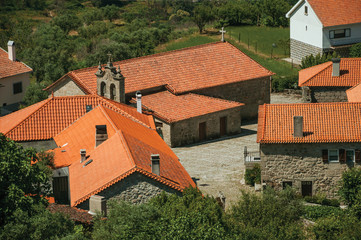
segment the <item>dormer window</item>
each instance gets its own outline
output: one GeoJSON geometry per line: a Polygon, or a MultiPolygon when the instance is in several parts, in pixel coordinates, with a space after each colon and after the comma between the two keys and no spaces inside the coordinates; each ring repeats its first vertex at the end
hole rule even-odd
{"type": "Polygon", "coordinates": [[[305,6],[304,9],[304,14],[307,15],[308,15],[308,6],[305,6]]]}

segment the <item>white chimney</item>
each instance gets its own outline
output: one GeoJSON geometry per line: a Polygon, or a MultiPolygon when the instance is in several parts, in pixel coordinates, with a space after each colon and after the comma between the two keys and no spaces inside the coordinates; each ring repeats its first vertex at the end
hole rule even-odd
{"type": "Polygon", "coordinates": [[[303,137],[303,116],[294,116],[293,120],[294,122],[294,134],[293,132],[294,137],[303,137]]]}
{"type": "Polygon", "coordinates": [[[81,160],[80,161],[81,163],[85,161],[86,159],[86,149],[82,149],[80,150],[81,160]]]}
{"type": "Polygon", "coordinates": [[[333,65],[332,66],[332,77],[336,77],[340,76],[340,60],[342,59],[338,58],[332,58],[333,65]]]}
{"type": "Polygon", "coordinates": [[[105,197],[98,195],[93,195],[90,197],[89,204],[89,213],[93,215],[97,214],[95,213],[100,213],[104,216],[108,215],[107,214],[107,206],[105,197]]]}
{"type": "Polygon", "coordinates": [[[137,111],[140,113],[142,113],[142,106],[141,99],[142,95],[140,91],[137,91],[136,94],[137,107],[137,111]]]}
{"type": "Polygon", "coordinates": [[[8,41],[8,58],[12,61],[16,61],[15,43],[14,41],[8,41]]]}
{"type": "Polygon", "coordinates": [[[159,175],[160,175],[160,155],[158,154],[151,154],[151,165],[152,173],[159,175]]]}

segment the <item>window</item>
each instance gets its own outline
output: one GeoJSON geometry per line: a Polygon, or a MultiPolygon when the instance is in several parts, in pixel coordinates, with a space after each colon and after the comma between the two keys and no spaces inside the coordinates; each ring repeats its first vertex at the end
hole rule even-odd
{"type": "Polygon", "coordinates": [[[14,83],[13,86],[13,94],[23,93],[22,92],[22,82],[16,82],[18,83],[14,83]]]}
{"type": "Polygon", "coordinates": [[[304,10],[304,14],[307,15],[308,15],[308,6],[305,6],[304,10]]]}
{"type": "Polygon", "coordinates": [[[292,181],[284,181],[283,183],[282,181],[283,189],[286,189],[287,186],[292,187],[292,181]]]}
{"type": "Polygon", "coordinates": [[[101,96],[104,96],[105,95],[106,85],[104,82],[101,82],[101,96]]]}
{"type": "Polygon", "coordinates": [[[352,150],[346,150],[346,161],[349,162],[354,162],[355,160],[355,151],[351,149],[352,150]]]}
{"type": "Polygon", "coordinates": [[[328,158],[329,162],[339,162],[339,155],[338,150],[328,150],[328,158]]]}
{"type": "Polygon", "coordinates": [[[110,89],[110,99],[114,100],[116,95],[115,89],[115,85],[113,84],[111,84],[110,89]]]}
{"type": "Polygon", "coordinates": [[[347,28],[349,29],[345,29],[331,30],[329,33],[329,35],[330,39],[339,38],[350,37],[351,35],[351,29],[347,28]]]}

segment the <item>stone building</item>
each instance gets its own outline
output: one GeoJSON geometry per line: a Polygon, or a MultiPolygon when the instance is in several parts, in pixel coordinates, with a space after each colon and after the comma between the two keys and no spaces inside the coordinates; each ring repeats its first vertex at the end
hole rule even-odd
{"type": "Polygon", "coordinates": [[[281,189],[288,185],[292,186],[303,195],[325,194],[329,197],[335,197],[338,185],[344,171],[351,167],[360,166],[361,162],[361,119],[361,103],[321,103],[317,104],[266,104],[260,107],[259,114],[257,141],[260,145],[260,150],[262,174],[262,181],[268,185],[281,189]]]}
{"type": "Polygon", "coordinates": [[[347,97],[346,90],[356,85],[361,82],[361,58],[342,58],[340,59],[336,58],[331,61],[308,68],[299,71],[299,86],[302,87],[302,95],[304,103],[310,102],[314,103],[319,102],[347,102],[347,97]]]}
{"type": "Polygon", "coordinates": [[[46,150],[50,149],[54,153],[53,190],[56,202],[86,209],[91,208],[90,198],[95,195],[94,199],[102,202],[109,199],[121,199],[136,203],[144,202],[163,191],[170,193],[181,193],[185,187],[196,187],[189,175],[180,163],[178,158],[157,133],[152,116],[142,114],[130,106],[95,95],[79,96],[53,97],[8,115],[0,118],[0,132],[25,146],[34,146],[46,150]]]}
{"type": "Polygon", "coordinates": [[[235,134],[240,132],[241,120],[241,111],[243,104],[236,102],[190,93],[176,96],[167,91],[163,91],[145,96],[141,99],[143,108],[148,111],[151,110],[155,119],[157,128],[166,143],[172,147],[180,146],[185,144],[189,144],[207,139],[215,138],[229,134],[235,134]]]}
{"type": "Polygon", "coordinates": [[[8,41],[8,52],[1,48],[0,49],[0,116],[5,115],[17,110],[19,106],[19,103],[23,100],[25,93],[26,88],[30,85],[30,75],[32,71],[30,67],[16,59],[16,54],[15,43],[12,41],[8,41]]]}
{"type": "Polygon", "coordinates": [[[297,62],[301,62],[302,58],[311,54],[316,55],[336,51],[341,57],[348,57],[349,47],[353,44],[361,42],[361,2],[358,0],[345,0],[341,1],[335,0],[299,0],[285,16],[290,19],[290,52],[291,58],[297,62]]]}

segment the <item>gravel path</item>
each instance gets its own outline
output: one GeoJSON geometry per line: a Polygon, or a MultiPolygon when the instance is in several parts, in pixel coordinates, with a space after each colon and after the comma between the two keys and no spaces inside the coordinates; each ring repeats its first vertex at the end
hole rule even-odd
{"type": "MultiPolygon", "coordinates": [[[[179,158],[182,164],[191,176],[196,181],[199,188],[203,193],[217,197],[220,190],[226,198],[226,208],[235,203],[241,194],[241,190],[249,190],[250,188],[243,184],[244,170],[243,153],[245,145],[249,151],[259,151],[259,144],[256,143],[257,133],[257,122],[253,122],[243,122],[240,134],[205,142],[172,149],[179,158]]],[[[299,95],[278,93],[271,95],[271,103],[293,103],[302,102],[299,95]]]]}

